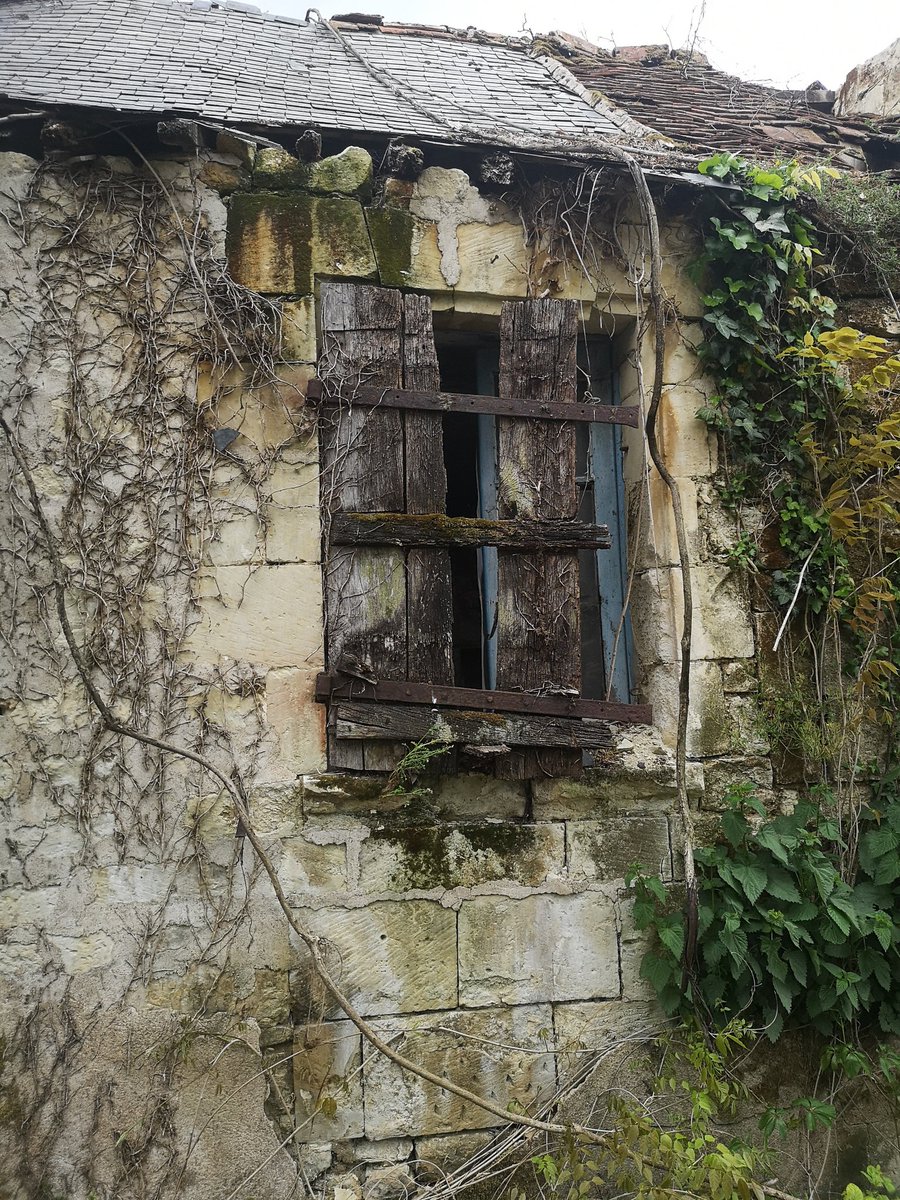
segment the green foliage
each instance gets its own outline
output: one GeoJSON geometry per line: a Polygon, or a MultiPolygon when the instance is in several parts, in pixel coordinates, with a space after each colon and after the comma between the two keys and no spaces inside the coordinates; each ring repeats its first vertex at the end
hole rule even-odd
{"type": "Polygon", "coordinates": [[[426,771],[433,760],[446,754],[452,749],[452,744],[441,738],[434,736],[436,730],[430,729],[424,737],[410,747],[393,769],[386,783],[382,795],[387,796],[402,796],[412,800],[427,795],[429,790],[418,785],[419,778],[426,771]]]}
{"type": "Polygon", "coordinates": [[[862,1174],[868,1186],[864,1188],[852,1183],[845,1188],[843,1195],[843,1200],[892,1200],[897,1194],[897,1187],[891,1178],[885,1174],[881,1166],[867,1166],[862,1174]]]}
{"type": "MultiPolygon", "coordinates": [[[[723,435],[729,469],[722,500],[735,509],[747,501],[763,508],[778,546],[763,562],[744,534],[728,556],[735,565],[769,572],[773,603],[810,619],[834,618],[847,641],[847,664],[855,683],[858,717],[888,723],[893,720],[900,663],[897,604],[900,593],[900,423],[900,361],[882,340],[848,328],[834,329],[835,303],[819,289],[822,255],[813,199],[826,207],[838,195],[859,196],[859,183],[845,185],[833,171],[802,170],[793,162],[763,169],[727,153],[705,160],[698,169],[734,185],[734,194],[709,214],[704,249],[695,270],[704,292],[706,335],[699,351],[719,389],[697,414],[723,435]]],[[[880,202],[883,210],[900,226],[900,194],[880,202]]]]}
{"type": "Polygon", "coordinates": [[[841,253],[845,255],[848,241],[862,266],[867,281],[882,291],[886,286],[895,292],[900,286],[900,188],[888,178],[872,174],[864,176],[850,175],[826,181],[819,202],[820,219],[825,228],[838,234],[842,238],[841,253]]]}
{"type": "Polygon", "coordinates": [[[633,916],[639,929],[654,931],[656,944],[645,956],[640,973],[652,984],[667,1012],[688,1012],[697,1001],[714,1017],[737,1013],[761,1024],[770,1040],[777,1040],[787,1021],[834,1035],[868,1022],[887,1034],[900,1034],[900,929],[894,919],[900,902],[900,801],[867,810],[860,820],[854,878],[849,883],[842,874],[841,859],[848,849],[836,823],[811,804],[799,804],[792,813],[765,822],[763,807],[746,786],[732,791],[721,824],[721,842],[696,852],[699,894],[696,961],[692,980],[685,982],[682,955],[686,932],[684,913],[670,910],[666,891],[658,879],[640,874],[633,878],[636,896],[633,916]]]}
{"type": "MultiPolygon", "coordinates": [[[[657,1077],[655,1092],[644,1105],[617,1096],[610,1103],[615,1118],[612,1131],[596,1141],[570,1136],[552,1151],[533,1156],[531,1163],[546,1194],[556,1200],[577,1200],[599,1194],[628,1195],[645,1200],[670,1200],[687,1195],[713,1200],[763,1200],[764,1192],[757,1178],[768,1162],[766,1153],[724,1133],[718,1126],[732,1120],[747,1091],[730,1074],[730,1059],[746,1050],[754,1035],[743,1021],[728,1022],[711,1041],[695,1025],[682,1026],[657,1043],[666,1070],[657,1077]]],[[[509,1200],[525,1200],[525,1192],[513,1188],[509,1200]]]]}

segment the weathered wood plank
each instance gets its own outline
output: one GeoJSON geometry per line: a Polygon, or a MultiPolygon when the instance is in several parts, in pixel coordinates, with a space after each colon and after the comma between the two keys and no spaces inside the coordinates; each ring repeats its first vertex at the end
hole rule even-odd
{"type": "Polygon", "coordinates": [[[492,691],[440,685],[434,682],[388,681],[377,680],[373,682],[340,674],[319,673],[316,683],[316,699],[321,702],[342,698],[445,706],[495,712],[508,712],[581,718],[586,717],[618,723],[652,723],[652,706],[586,699],[574,696],[539,696],[518,692],[492,691]]]}
{"type": "MultiPolygon", "coordinates": [[[[555,421],[571,421],[639,427],[641,411],[635,406],[614,406],[592,403],[577,403],[571,409],[564,403],[461,393],[445,393],[437,390],[405,388],[395,389],[360,386],[353,392],[353,403],[361,407],[394,408],[432,412],[464,412],[555,421]]],[[[319,380],[311,380],[307,390],[307,400],[333,402],[333,389],[319,380]]]]}
{"type": "MultiPolygon", "coordinates": [[[[440,514],[362,513],[341,513],[334,514],[331,524],[331,541],[337,545],[374,546],[381,545],[443,547],[471,547],[492,546],[520,549],[607,549],[611,546],[608,530],[605,526],[573,521],[541,521],[523,520],[495,521],[479,518],[447,517],[440,514]]],[[[422,628],[433,629],[422,618],[422,628]]],[[[410,605],[411,614],[417,611],[410,605]]]]}
{"type": "MultiPolygon", "coordinates": [[[[581,684],[578,553],[534,554],[500,550],[498,572],[499,602],[497,638],[498,688],[532,690],[571,689],[579,693],[581,684]]],[[[574,519],[577,511],[575,428],[572,423],[498,418],[499,493],[498,514],[501,519],[559,520],[574,519]]],[[[540,300],[504,303],[501,312],[500,393],[506,398],[531,398],[576,407],[577,306],[571,301],[540,300]]],[[[536,755],[526,751],[524,764],[512,760],[501,767],[514,776],[534,777],[570,771],[578,767],[572,752],[536,755]]]]}
{"type": "MultiPolygon", "coordinates": [[[[350,660],[365,664],[380,677],[402,679],[407,670],[407,639],[405,565],[402,551],[385,548],[353,549],[328,545],[325,569],[326,623],[326,660],[333,669],[350,660]]],[[[364,409],[343,402],[331,410],[331,420],[323,422],[321,442],[321,474],[324,505],[328,516],[346,509],[369,511],[403,509],[405,492],[402,421],[399,411],[364,409]]],[[[402,312],[399,292],[365,285],[325,282],[320,290],[322,346],[320,375],[350,395],[359,382],[396,388],[402,384],[402,312]]],[[[362,746],[341,745],[339,737],[330,744],[332,765],[358,768],[368,765],[362,746]]],[[[370,754],[384,770],[384,760],[376,746],[370,754]]],[[[395,748],[383,747],[391,761],[395,748]]]]}
{"type": "Polygon", "coordinates": [[[441,737],[449,742],[475,746],[568,747],[582,749],[599,749],[612,745],[612,733],[607,722],[542,716],[487,714],[471,711],[347,701],[335,703],[336,725],[339,736],[363,739],[417,741],[428,735],[441,737]]]}
{"type": "MultiPolygon", "coordinates": [[[[435,543],[411,543],[406,558],[407,584],[407,678],[453,684],[453,619],[451,566],[449,552],[435,543]]],[[[410,410],[403,412],[405,447],[405,509],[408,514],[446,513],[447,478],[444,457],[442,415],[438,412],[410,410]]],[[[402,359],[404,387],[418,389],[440,388],[440,373],[433,335],[431,301],[426,296],[406,295],[402,297],[403,313],[402,359]]]]}

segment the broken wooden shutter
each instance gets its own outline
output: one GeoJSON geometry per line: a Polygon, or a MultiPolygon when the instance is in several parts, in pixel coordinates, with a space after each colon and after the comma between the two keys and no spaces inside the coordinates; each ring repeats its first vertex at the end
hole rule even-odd
{"type": "MultiPolygon", "coordinates": [[[[514,552],[500,549],[498,567],[497,686],[502,689],[518,688],[538,695],[579,695],[581,690],[581,650],[578,551],[514,552]]],[[[570,422],[498,418],[498,499],[500,519],[575,520],[577,510],[575,425],[570,422]]],[[[577,315],[574,301],[537,300],[504,303],[501,314],[500,396],[575,404],[577,389],[577,315]]],[[[527,749],[514,752],[504,763],[505,772],[521,778],[577,772],[581,759],[579,751],[527,749]]]]}
{"type": "Polygon", "coordinates": [[[524,778],[575,772],[583,751],[610,744],[608,721],[648,721],[649,708],[581,699],[578,549],[610,547],[606,526],[578,521],[574,422],[638,423],[638,411],[576,402],[576,306],[553,301],[506,304],[502,311],[501,397],[441,393],[428,299],[366,285],[323,284],[321,380],[310,383],[308,397],[322,402],[322,487],[326,521],[326,671],[317,680],[317,698],[329,704],[329,756],[332,767],[387,770],[397,763],[405,744],[440,726],[444,738],[496,763],[499,773],[524,778]],[[499,556],[498,675],[496,691],[456,687],[453,680],[452,597],[449,546],[496,547],[499,556]],[[442,415],[446,410],[496,416],[500,510],[489,518],[447,517],[442,415]]]}
{"type": "MultiPolygon", "coordinates": [[[[321,289],[322,352],[320,372],[337,401],[323,427],[321,466],[323,499],[328,526],[348,514],[393,513],[444,513],[446,486],[440,414],[354,405],[354,391],[361,385],[438,391],[439,381],[429,299],[366,285],[326,282],[321,289]]],[[[449,553],[446,549],[335,545],[326,528],[326,631],[328,668],[352,678],[405,679],[452,683],[452,621],[449,553]]],[[[390,769],[399,758],[397,743],[338,738],[331,727],[329,753],[332,766],[359,769],[390,769]]]]}

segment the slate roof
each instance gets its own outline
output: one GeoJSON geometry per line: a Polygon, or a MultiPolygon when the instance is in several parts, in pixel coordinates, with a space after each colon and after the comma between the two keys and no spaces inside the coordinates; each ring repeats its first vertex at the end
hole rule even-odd
{"type": "Polygon", "coordinates": [[[389,31],[344,24],[339,35],[323,23],[267,14],[231,0],[0,0],[0,94],[14,100],[148,113],[181,112],[225,123],[272,126],[316,123],[326,130],[387,134],[411,134],[443,141],[467,140],[493,144],[506,135],[524,145],[545,146],[551,142],[588,146],[604,139],[639,141],[640,129],[624,115],[592,104],[580,86],[558,64],[541,62],[520,42],[438,30],[389,31]]]}
{"type": "Polygon", "coordinates": [[[690,61],[662,46],[622,47],[614,55],[571,35],[555,33],[540,41],[546,51],[558,57],[588,90],[603,95],[639,121],[673,140],[679,147],[704,155],[720,150],[805,159],[833,158],[840,167],[866,169],[864,148],[876,143],[887,147],[894,130],[850,117],[835,117],[830,110],[831,95],[816,85],[804,92],[792,93],[735,78],[711,66],[702,55],[694,55],[690,61]]]}

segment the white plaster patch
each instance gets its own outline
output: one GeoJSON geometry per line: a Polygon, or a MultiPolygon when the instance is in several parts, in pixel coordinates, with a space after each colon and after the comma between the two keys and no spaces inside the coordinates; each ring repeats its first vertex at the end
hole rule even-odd
{"type": "Polygon", "coordinates": [[[461,271],[459,252],[458,226],[476,223],[490,225],[510,219],[509,210],[502,204],[485,198],[471,184],[468,175],[461,170],[429,167],[421,175],[410,203],[410,212],[417,217],[432,222],[436,227],[441,259],[441,272],[448,286],[453,287],[459,282],[461,271]]]}

